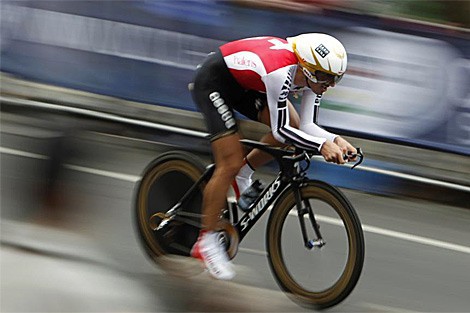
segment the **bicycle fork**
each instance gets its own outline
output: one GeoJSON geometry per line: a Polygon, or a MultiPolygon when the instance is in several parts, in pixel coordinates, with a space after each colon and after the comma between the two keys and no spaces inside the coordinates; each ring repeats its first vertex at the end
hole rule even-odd
{"type": "Polygon", "coordinates": [[[299,220],[300,225],[303,239],[305,247],[310,250],[313,248],[322,248],[326,243],[323,239],[320,231],[320,227],[316,221],[312,208],[308,200],[309,199],[302,201],[301,194],[300,185],[297,181],[293,187],[296,203],[297,213],[299,220]],[[317,239],[310,239],[309,240],[304,217],[307,213],[311,222],[316,238],[317,239]]]}

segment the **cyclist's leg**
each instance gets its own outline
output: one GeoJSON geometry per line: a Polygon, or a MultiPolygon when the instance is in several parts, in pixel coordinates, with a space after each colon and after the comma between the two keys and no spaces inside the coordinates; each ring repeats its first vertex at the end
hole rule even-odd
{"type": "Polygon", "coordinates": [[[221,211],[226,206],[226,196],[231,183],[240,169],[243,163],[243,159],[244,155],[243,148],[240,142],[240,137],[238,133],[235,133],[221,137],[211,142],[212,150],[216,166],[214,174],[206,186],[204,191],[203,210],[203,225],[205,229],[211,231],[216,230],[217,224],[219,220],[221,211]]]}
{"type": "Polygon", "coordinates": [[[191,254],[195,257],[202,259],[210,274],[218,279],[228,280],[233,278],[235,274],[224,246],[222,246],[217,235],[217,226],[221,217],[222,209],[225,208],[227,199],[226,197],[229,187],[242,165],[244,153],[240,141],[240,137],[236,131],[214,139],[211,144],[215,165],[215,169],[214,173],[204,189],[202,211],[202,229],[201,234],[191,254]]]}
{"type": "Polygon", "coordinates": [[[194,83],[190,87],[194,100],[203,114],[208,129],[211,135],[211,144],[215,165],[215,171],[204,190],[202,212],[202,218],[203,230],[191,253],[194,256],[202,259],[212,276],[221,279],[230,279],[235,275],[225,249],[220,243],[216,231],[222,210],[226,205],[226,197],[230,184],[242,165],[243,159],[243,149],[239,141],[238,128],[235,118],[232,104],[237,101],[243,91],[228,70],[220,52],[217,52],[209,57],[198,70],[194,83]]]}
{"type": "Polygon", "coordinates": [[[215,163],[215,170],[213,175],[207,184],[204,190],[202,211],[203,215],[202,218],[203,230],[196,244],[192,255],[203,260],[211,275],[218,279],[230,280],[234,277],[235,273],[229,260],[225,247],[221,245],[217,233],[217,226],[221,216],[221,211],[226,205],[226,196],[230,185],[242,165],[243,157],[244,154],[238,133],[232,133],[213,140],[211,144],[215,163]]]}
{"type": "Polygon", "coordinates": [[[207,231],[215,230],[221,210],[226,206],[226,195],[230,185],[242,165],[243,159],[243,147],[239,141],[238,126],[236,122],[233,108],[247,92],[233,78],[225,63],[222,55],[219,51],[210,55],[198,70],[191,90],[193,98],[204,117],[205,122],[210,133],[212,150],[216,166],[213,176],[206,186],[203,201],[203,225],[207,231]]]}

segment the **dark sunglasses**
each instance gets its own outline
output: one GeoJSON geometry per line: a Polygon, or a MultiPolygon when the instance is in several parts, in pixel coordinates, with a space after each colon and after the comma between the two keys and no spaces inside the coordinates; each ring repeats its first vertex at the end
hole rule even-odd
{"type": "Polygon", "coordinates": [[[327,73],[320,71],[315,71],[315,73],[310,72],[307,68],[303,67],[302,66],[302,70],[305,76],[314,83],[325,84],[340,83],[338,82],[342,79],[343,75],[335,75],[327,73]]]}

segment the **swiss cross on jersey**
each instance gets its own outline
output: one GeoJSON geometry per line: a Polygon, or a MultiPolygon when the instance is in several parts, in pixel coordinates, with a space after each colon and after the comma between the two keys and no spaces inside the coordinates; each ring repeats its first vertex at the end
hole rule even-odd
{"type": "Polygon", "coordinates": [[[294,53],[290,44],[284,39],[273,37],[257,37],[233,41],[221,46],[220,49],[228,68],[234,77],[241,86],[246,89],[266,92],[266,88],[262,78],[272,72],[285,67],[295,65],[298,61],[294,53]]]}

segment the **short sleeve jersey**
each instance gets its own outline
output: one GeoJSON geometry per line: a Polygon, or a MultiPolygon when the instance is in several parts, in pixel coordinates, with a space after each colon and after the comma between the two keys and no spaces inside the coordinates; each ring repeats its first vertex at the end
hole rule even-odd
{"type": "Polygon", "coordinates": [[[246,89],[266,92],[265,78],[271,73],[283,69],[288,71],[289,67],[297,65],[297,59],[290,44],[286,40],[274,37],[256,37],[230,42],[220,47],[224,59],[230,71],[240,85],[246,89]]]}
{"type": "MultiPolygon", "coordinates": [[[[290,126],[287,99],[289,92],[295,88],[293,82],[298,62],[291,45],[284,39],[268,36],[243,39],[227,43],[219,47],[229,70],[237,82],[244,88],[248,90],[254,90],[266,93],[270,114],[271,127],[274,137],[279,141],[296,145],[303,148],[319,150],[326,139],[314,136],[290,126]]],[[[315,95],[315,101],[309,101],[310,110],[314,110],[314,106],[319,104],[321,95],[317,96],[309,89],[303,92],[305,98],[306,93],[315,95]]]]}

